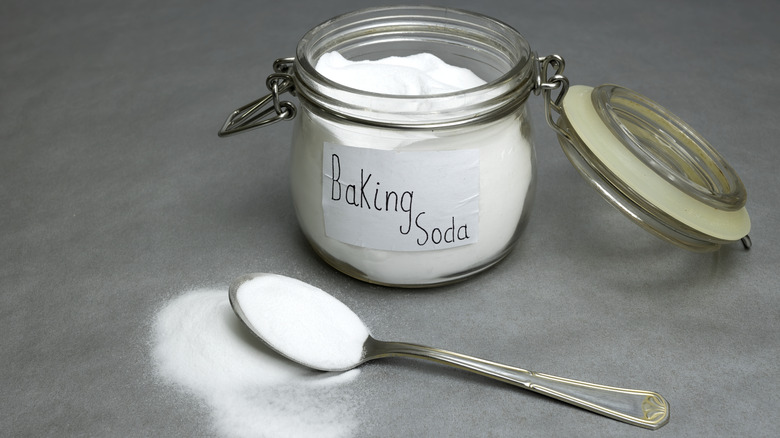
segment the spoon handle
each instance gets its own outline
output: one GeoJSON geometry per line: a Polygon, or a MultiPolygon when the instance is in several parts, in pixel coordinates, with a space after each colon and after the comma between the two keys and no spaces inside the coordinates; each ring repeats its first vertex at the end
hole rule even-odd
{"type": "Polygon", "coordinates": [[[579,381],[526,370],[448,351],[415,344],[378,341],[374,340],[366,345],[368,359],[393,356],[405,356],[435,361],[469,371],[530,390],[623,422],[650,429],[657,429],[669,421],[669,404],[660,394],[649,391],[618,388],[579,381]]]}

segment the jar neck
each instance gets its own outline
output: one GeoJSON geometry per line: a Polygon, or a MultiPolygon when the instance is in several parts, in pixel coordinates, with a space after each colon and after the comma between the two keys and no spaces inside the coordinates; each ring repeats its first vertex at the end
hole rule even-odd
{"type": "Polygon", "coordinates": [[[340,16],[315,27],[302,38],[297,48],[294,69],[295,89],[303,100],[335,117],[364,124],[397,128],[421,128],[446,127],[491,121],[514,111],[526,101],[533,85],[533,62],[535,58],[526,40],[510,26],[482,15],[447,8],[427,7],[394,7],[367,9],[340,16]],[[334,51],[352,61],[371,60],[392,56],[406,56],[418,53],[431,53],[449,64],[469,69],[486,81],[484,85],[459,92],[419,96],[381,94],[363,91],[327,79],[315,69],[321,55],[334,51]]]}

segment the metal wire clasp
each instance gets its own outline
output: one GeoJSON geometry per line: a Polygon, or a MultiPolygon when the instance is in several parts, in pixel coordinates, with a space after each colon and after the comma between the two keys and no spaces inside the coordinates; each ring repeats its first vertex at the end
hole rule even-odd
{"type": "Polygon", "coordinates": [[[283,120],[295,118],[297,110],[294,104],[288,101],[282,101],[279,96],[288,91],[295,96],[293,76],[291,72],[294,58],[279,58],[273,64],[274,73],[268,76],[266,80],[266,86],[270,93],[258,99],[235,110],[226,120],[217,135],[223,137],[247,130],[265,126],[283,120]]]}
{"type": "Polygon", "coordinates": [[[542,94],[544,98],[545,108],[545,114],[547,122],[556,132],[568,138],[568,133],[558,125],[557,121],[554,119],[553,112],[557,113],[560,117],[562,110],[561,103],[569,87],[569,80],[563,73],[565,66],[565,61],[561,56],[553,54],[545,57],[537,57],[535,65],[535,76],[534,93],[537,95],[542,94]],[[553,99],[552,93],[555,89],[559,90],[557,96],[553,99]],[[552,68],[555,73],[550,73],[552,68]]]}

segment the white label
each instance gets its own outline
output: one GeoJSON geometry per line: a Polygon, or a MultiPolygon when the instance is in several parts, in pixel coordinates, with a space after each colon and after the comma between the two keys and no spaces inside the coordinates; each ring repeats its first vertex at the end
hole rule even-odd
{"type": "Polygon", "coordinates": [[[397,151],[354,147],[325,143],[323,157],[323,185],[322,198],[326,236],[346,243],[367,248],[396,251],[422,251],[442,249],[477,243],[479,231],[479,149],[445,151],[397,151]]]}

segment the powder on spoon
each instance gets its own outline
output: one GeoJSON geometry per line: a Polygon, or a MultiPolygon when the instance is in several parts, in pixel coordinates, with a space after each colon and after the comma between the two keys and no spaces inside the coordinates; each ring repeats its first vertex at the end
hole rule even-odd
{"type": "Polygon", "coordinates": [[[355,411],[359,402],[351,388],[359,370],[354,370],[344,373],[322,373],[297,365],[274,352],[253,336],[231,309],[226,290],[214,289],[201,289],[184,293],[168,302],[155,316],[152,335],[152,357],[156,372],[164,382],[176,385],[204,401],[210,409],[214,427],[219,435],[237,437],[291,437],[300,436],[345,437],[354,436],[359,423],[355,411]]]}
{"type": "Polygon", "coordinates": [[[237,291],[236,298],[250,326],[272,347],[288,357],[317,369],[328,370],[340,370],[354,367],[362,357],[363,345],[370,333],[361,320],[345,305],[333,296],[314,286],[292,278],[271,274],[262,274],[240,285],[237,291]]]}

